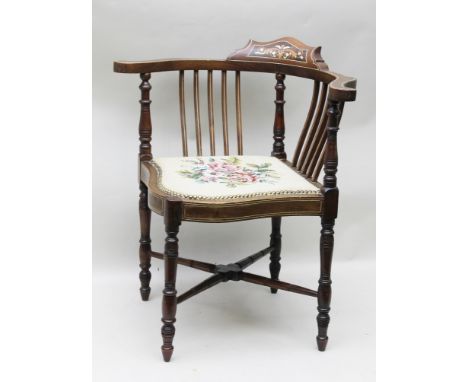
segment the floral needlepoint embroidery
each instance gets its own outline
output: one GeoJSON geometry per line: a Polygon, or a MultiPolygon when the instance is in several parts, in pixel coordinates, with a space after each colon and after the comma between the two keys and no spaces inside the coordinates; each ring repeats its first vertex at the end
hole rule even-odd
{"type": "Polygon", "coordinates": [[[266,156],[242,156],[233,155],[229,156],[164,157],[155,158],[150,163],[156,171],[156,184],[153,186],[167,194],[189,199],[200,200],[218,200],[242,198],[250,198],[276,195],[280,196],[295,195],[300,196],[321,194],[319,188],[311,182],[304,178],[278,158],[266,156]]]}
{"type": "Polygon", "coordinates": [[[271,169],[271,163],[267,162],[259,164],[244,163],[237,157],[216,158],[210,157],[206,159],[199,158],[184,160],[183,168],[177,172],[184,177],[192,179],[199,183],[215,183],[224,184],[228,187],[233,188],[240,186],[261,183],[275,184],[280,177],[275,170],[271,169]]]}

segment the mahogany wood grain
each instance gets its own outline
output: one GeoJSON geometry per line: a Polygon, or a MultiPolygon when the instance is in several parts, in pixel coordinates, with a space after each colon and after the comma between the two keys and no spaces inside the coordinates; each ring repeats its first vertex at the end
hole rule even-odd
{"type": "Polygon", "coordinates": [[[314,142],[310,151],[310,157],[306,165],[306,169],[305,171],[306,177],[310,177],[317,163],[323,148],[326,142],[327,135],[326,130],[327,118],[328,118],[326,110],[322,115],[316,134],[316,138],[314,142]]]}
{"type": "Polygon", "coordinates": [[[229,155],[229,139],[228,120],[227,97],[227,72],[222,70],[221,89],[222,112],[223,135],[224,151],[224,155],[229,155]]]}
{"type": "Polygon", "coordinates": [[[213,74],[212,70],[208,70],[207,84],[208,106],[208,117],[209,121],[210,141],[210,155],[216,155],[215,142],[215,134],[214,119],[213,96],[213,74]]]}
{"type": "Polygon", "coordinates": [[[241,82],[240,72],[236,70],[235,84],[236,106],[236,121],[237,135],[238,155],[243,155],[243,144],[242,127],[242,123],[241,100],[241,82]]]}
{"type": "Polygon", "coordinates": [[[299,171],[305,174],[314,154],[316,148],[318,144],[319,136],[319,131],[323,117],[326,113],[326,102],[328,93],[327,84],[322,84],[319,102],[316,113],[314,115],[313,121],[310,127],[308,136],[306,140],[298,163],[298,167],[299,171]]]}
{"type": "Polygon", "coordinates": [[[311,176],[311,180],[313,181],[317,181],[318,178],[323,167],[324,159],[325,155],[326,147],[324,146],[316,164],[312,174],[311,176]]]}
{"type": "Polygon", "coordinates": [[[314,81],[314,85],[312,97],[310,105],[306,119],[297,144],[295,152],[293,157],[292,164],[295,167],[300,167],[298,164],[299,157],[303,148],[304,143],[309,132],[310,125],[315,114],[316,110],[317,103],[320,90],[320,81],[314,81]]]}
{"type": "Polygon", "coordinates": [[[199,90],[199,77],[198,70],[195,70],[194,73],[193,85],[194,95],[194,100],[195,120],[196,140],[197,152],[197,156],[203,155],[202,148],[202,137],[200,117],[200,113],[199,90]]]}
{"type": "Polygon", "coordinates": [[[181,133],[183,153],[184,156],[188,156],[187,133],[186,123],[185,102],[185,90],[184,71],[181,70],[179,73],[179,101],[180,111],[181,133]]]}

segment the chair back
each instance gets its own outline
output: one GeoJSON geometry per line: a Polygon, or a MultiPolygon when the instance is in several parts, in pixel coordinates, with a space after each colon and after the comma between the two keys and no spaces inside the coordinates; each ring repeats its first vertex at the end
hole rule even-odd
{"type": "Polygon", "coordinates": [[[309,46],[292,37],[284,37],[273,41],[261,42],[250,40],[246,46],[234,52],[225,60],[207,60],[179,59],[138,62],[129,62],[119,61],[114,63],[114,71],[124,73],[140,73],[141,109],[139,130],[140,136],[140,161],[152,160],[151,143],[152,133],[150,107],[151,73],[171,71],[178,71],[180,124],[182,151],[183,156],[194,155],[243,155],[243,135],[241,77],[241,72],[253,72],[274,73],[276,81],[275,113],[273,129],[273,146],[271,155],[286,161],[284,141],[285,135],[284,109],[285,79],[287,75],[297,76],[312,81],[312,96],[306,118],[298,140],[291,164],[295,169],[306,177],[316,181],[323,167],[325,158],[327,135],[328,110],[330,103],[335,103],[341,116],[345,101],[354,101],[356,80],[331,72],[321,56],[321,48],[309,46]],[[186,113],[186,72],[192,72],[192,85],[194,109],[195,150],[189,150],[187,135],[188,128],[186,113]],[[235,151],[231,146],[228,122],[228,77],[232,72],[235,79],[235,151]],[[200,71],[206,71],[207,119],[208,129],[202,129],[200,103],[200,71]],[[214,72],[220,72],[222,126],[215,126],[214,91],[214,72]],[[203,147],[203,130],[208,130],[209,138],[209,149],[203,147]],[[222,134],[222,148],[216,147],[216,134],[222,134]]]}

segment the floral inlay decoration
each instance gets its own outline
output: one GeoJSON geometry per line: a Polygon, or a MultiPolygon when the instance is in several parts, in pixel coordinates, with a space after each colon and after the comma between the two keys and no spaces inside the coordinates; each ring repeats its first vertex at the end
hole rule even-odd
{"type": "Polygon", "coordinates": [[[271,58],[304,62],[306,62],[307,51],[306,49],[302,50],[286,42],[281,42],[271,46],[261,46],[255,45],[251,52],[248,56],[253,56],[271,58]]]}
{"type": "Polygon", "coordinates": [[[214,183],[223,184],[230,188],[234,188],[245,185],[261,183],[275,184],[280,177],[275,170],[271,169],[271,163],[266,162],[260,164],[244,163],[237,157],[232,157],[216,158],[210,157],[206,159],[198,158],[185,160],[184,169],[177,172],[184,177],[192,179],[199,183],[214,183]]]}

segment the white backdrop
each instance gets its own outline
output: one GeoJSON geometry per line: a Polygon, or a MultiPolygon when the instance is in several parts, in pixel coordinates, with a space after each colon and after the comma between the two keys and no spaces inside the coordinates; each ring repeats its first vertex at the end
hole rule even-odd
{"type": "MultiPolygon", "coordinates": [[[[230,369],[227,380],[254,374],[256,380],[283,380],[282,373],[289,373],[289,380],[305,380],[304,374],[326,380],[374,381],[375,311],[375,10],[371,0],[282,2],[276,1],[128,1],[94,0],[93,12],[93,313],[94,373],[96,382],[163,377],[169,381],[218,381],[221,370],[230,369]],[[315,300],[281,291],[273,297],[266,288],[244,284],[223,284],[181,305],[178,311],[174,355],[170,365],[163,364],[160,355],[160,292],[162,288],[161,262],[154,260],[151,300],[144,304],[138,298],[138,187],[136,175],[136,155],[138,148],[139,76],[112,73],[112,61],[169,58],[224,58],[234,50],[244,46],[249,38],[265,41],[288,35],[293,36],[310,45],[323,45],[322,55],[332,70],[358,78],[358,101],[346,105],[338,137],[340,161],[338,176],[340,191],[340,209],[336,227],[333,273],[334,287],[328,349],[324,354],[316,350],[315,300]]],[[[180,236],[181,256],[221,263],[232,261],[265,247],[269,240],[270,222],[264,219],[247,222],[219,224],[182,223],[180,236]]],[[[318,277],[318,258],[319,218],[292,217],[283,219],[282,279],[315,288],[318,277]]],[[[274,109],[274,76],[245,74],[242,79],[245,154],[270,155],[274,109]]],[[[181,155],[177,97],[177,73],[153,74],[152,80],[153,150],[156,155],[181,155]]],[[[311,88],[308,81],[287,76],[285,83],[286,148],[290,158],[310,102],[311,88]]],[[[182,292],[207,275],[180,267],[177,289],[182,292]]],[[[160,250],[164,239],[162,219],[154,214],[152,224],[153,249],[160,250]]],[[[252,268],[253,272],[268,274],[268,262],[265,258],[252,268]]],[[[205,90],[201,81],[202,99],[205,90]]]]}

